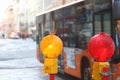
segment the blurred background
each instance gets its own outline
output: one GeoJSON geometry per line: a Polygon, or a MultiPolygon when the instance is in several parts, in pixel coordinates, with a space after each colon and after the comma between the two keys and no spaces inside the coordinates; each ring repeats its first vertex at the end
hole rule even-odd
{"type": "Polygon", "coordinates": [[[16,39],[21,38],[24,34],[28,37],[32,37],[35,41],[36,39],[36,32],[37,34],[36,30],[35,21],[35,17],[37,14],[49,9],[52,8],[65,4],[70,3],[68,2],[76,1],[74,0],[58,0],[60,1],[54,0],[0,0],[0,38],[14,38],[16,39]]]}

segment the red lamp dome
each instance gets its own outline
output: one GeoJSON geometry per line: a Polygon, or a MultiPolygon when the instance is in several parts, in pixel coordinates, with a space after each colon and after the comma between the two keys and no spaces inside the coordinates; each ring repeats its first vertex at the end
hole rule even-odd
{"type": "Polygon", "coordinates": [[[115,47],[114,41],[112,39],[109,35],[103,32],[100,32],[100,33],[96,35],[91,38],[88,44],[88,49],[93,58],[97,61],[101,61],[102,62],[106,61],[112,57],[114,53],[115,47]]]}

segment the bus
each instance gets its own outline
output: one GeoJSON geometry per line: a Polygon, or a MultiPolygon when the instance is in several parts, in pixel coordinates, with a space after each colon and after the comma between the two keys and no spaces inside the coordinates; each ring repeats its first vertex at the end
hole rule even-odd
{"type": "MultiPolygon", "coordinates": [[[[40,62],[44,62],[44,58],[40,50],[40,40],[45,36],[52,32],[56,33],[54,34],[60,37],[63,42],[64,47],[62,52],[60,56],[58,57],[59,61],[59,72],[68,74],[75,77],[79,78],[83,80],[91,80],[92,78],[91,73],[92,69],[92,65],[94,61],[94,60],[91,56],[88,50],[88,43],[91,37],[99,33],[100,32],[104,32],[108,34],[113,38],[116,48],[113,56],[109,61],[111,65],[111,69],[112,77],[111,75],[112,80],[119,80],[120,74],[120,55],[119,50],[120,50],[119,46],[120,30],[119,28],[120,24],[119,19],[117,19],[119,14],[118,14],[115,16],[112,15],[117,13],[112,9],[116,9],[116,11],[120,11],[115,8],[113,8],[113,3],[115,3],[115,0],[75,0],[75,1],[72,2],[49,10],[43,12],[36,15],[36,23],[38,35],[37,36],[37,50],[36,55],[37,53],[37,58],[40,62]]],[[[117,1],[119,1],[120,2],[119,0],[116,0],[117,1]]]]}

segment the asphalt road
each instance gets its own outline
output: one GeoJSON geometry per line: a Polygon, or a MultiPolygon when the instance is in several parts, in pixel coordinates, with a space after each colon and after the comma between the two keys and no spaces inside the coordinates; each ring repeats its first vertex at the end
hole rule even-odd
{"type": "MultiPolygon", "coordinates": [[[[49,80],[49,74],[45,74],[43,71],[43,64],[38,62],[36,58],[36,43],[31,39],[21,40],[23,39],[0,39],[0,80],[49,80]]],[[[55,80],[74,80],[74,79],[69,77],[65,75],[57,74],[59,75],[55,75],[55,80]]]]}

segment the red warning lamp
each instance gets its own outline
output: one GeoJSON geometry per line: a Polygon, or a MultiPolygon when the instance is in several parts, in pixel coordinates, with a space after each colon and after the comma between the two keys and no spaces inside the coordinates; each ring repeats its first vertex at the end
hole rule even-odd
{"type": "Polygon", "coordinates": [[[115,45],[111,37],[107,34],[103,32],[100,32],[100,33],[96,35],[91,38],[88,45],[88,49],[93,58],[97,61],[101,61],[102,62],[106,61],[112,57],[114,53],[115,47],[115,45]]]}

